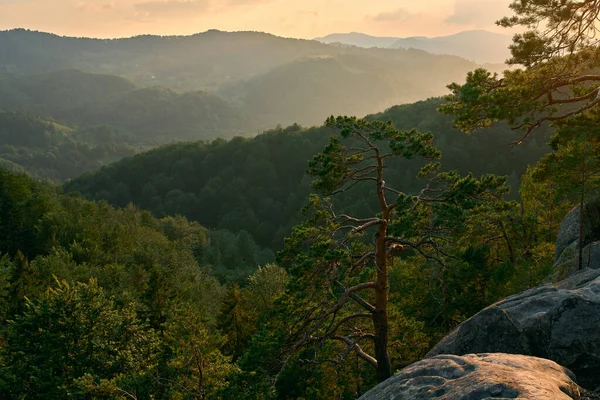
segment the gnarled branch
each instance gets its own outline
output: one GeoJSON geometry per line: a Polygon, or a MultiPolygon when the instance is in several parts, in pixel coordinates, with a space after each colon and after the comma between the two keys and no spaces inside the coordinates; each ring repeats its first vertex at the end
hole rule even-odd
{"type": "Polygon", "coordinates": [[[354,341],[347,337],[343,336],[335,336],[334,339],[341,341],[347,344],[351,350],[354,350],[358,357],[359,357],[370,364],[377,369],[377,360],[373,357],[368,354],[354,341]]]}

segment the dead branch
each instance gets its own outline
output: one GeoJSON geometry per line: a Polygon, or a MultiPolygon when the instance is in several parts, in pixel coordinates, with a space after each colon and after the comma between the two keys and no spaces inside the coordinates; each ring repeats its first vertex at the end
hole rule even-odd
{"type": "Polygon", "coordinates": [[[354,350],[358,357],[359,357],[370,364],[377,369],[377,361],[375,358],[364,352],[362,348],[354,341],[347,337],[343,336],[335,336],[334,339],[341,341],[347,344],[349,348],[354,350]]]}

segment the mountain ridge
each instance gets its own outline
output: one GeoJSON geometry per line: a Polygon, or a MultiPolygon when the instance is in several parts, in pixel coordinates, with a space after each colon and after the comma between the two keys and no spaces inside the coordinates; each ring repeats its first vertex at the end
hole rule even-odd
{"type": "Polygon", "coordinates": [[[412,48],[427,51],[433,54],[445,54],[456,55],[481,64],[503,63],[511,55],[507,48],[512,42],[512,36],[483,30],[468,30],[445,36],[431,37],[416,36],[408,37],[386,37],[374,36],[358,32],[342,33],[336,33],[313,39],[326,44],[338,43],[367,48],[373,47],[384,48],[412,48]]]}
{"type": "MultiPolygon", "coordinates": [[[[10,73],[16,81],[32,74],[54,73],[58,82],[40,95],[47,97],[55,91],[64,92],[71,84],[60,77],[65,74],[55,70],[80,70],[86,73],[117,76],[127,80],[120,84],[144,87],[165,87],[179,94],[198,91],[207,92],[225,101],[219,109],[236,108],[248,110],[256,124],[246,122],[242,129],[230,129],[226,136],[245,135],[280,124],[285,125],[296,123],[307,125],[319,124],[332,113],[363,116],[397,104],[408,103],[446,94],[448,82],[461,81],[468,72],[478,67],[476,63],[456,56],[434,55],[421,50],[405,49],[370,49],[329,45],[310,40],[283,38],[260,32],[225,32],[213,30],[190,36],[140,36],[132,38],[111,40],[65,37],[33,31],[14,30],[0,32],[0,79],[10,73]]],[[[0,109],[12,109],[14,105],[2,105],[10,95],[0,86],[0,109]]],[[[90,104],[89,96],[65,96],[66,102],[79,101],[90,104]]],[[[171,106],[173,95],[164,95],[164,100],[171,106]]],[[[64,101],[52,101],[50,105],[55,108],[64,101]]],[[[187,135],[185,140],[203,137],[187,135]]],[[[34,109],[45,115],[45,110],[34,109]]],[[[490,68],[496,73],[500,68],[490,68]]],[[[98,119],[93,124],[105,122],[98,119]]]]}

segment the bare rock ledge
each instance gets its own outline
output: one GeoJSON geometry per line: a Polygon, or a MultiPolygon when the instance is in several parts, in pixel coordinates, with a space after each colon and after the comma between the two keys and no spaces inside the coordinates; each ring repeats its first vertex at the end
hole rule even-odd
{"type": "Polygon", "coordinates": [[[574,381],[572,372],[552,361],[529,356],[495,353],[489,354],[470,354],[462,356],[450,355],[441,355],[419,361],[405,368],[386,381],[381,383],[361,397],[360,400],[422,400],[429,399],[452,400],[516,399],[539,400],[567,400],[580,398],[579,386],[574,381]]]}

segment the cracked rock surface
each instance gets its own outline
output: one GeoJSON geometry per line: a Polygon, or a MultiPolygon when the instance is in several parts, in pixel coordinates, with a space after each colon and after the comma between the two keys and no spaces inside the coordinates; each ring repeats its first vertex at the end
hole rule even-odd
{"type": "Polygon", "coordinates": [[[362,396],[359,400],[419,400],[423,399],[468,400],[497,399],[562,400],[578,398],[580,394],[578,386],[573,382],[571,372],[552,361],[528,356],[496,353],[494,354],[471,354],[463,356],[449,355],[442,355],[422,360],[407,367],[386,381],[380,384],[362,396]]]}
{"type": "Polygon", "coordinates": [[[504,353],[528,355],[551,360],[571,370],[575,374],[577,383],[587,389],[593,390],[600,386],[600,269],[584,269],[556,285],[546,284],[507,298],[488,307],[461,324],[430,351],[427,356],[431,357],[442,354],[462,355],[476,353],[504,353]]]}
{"type": "MultiPolygon", "coordinates": [[[[562,221],[556,242],[556,246],[555,261],[553,266],[559,277],[560,275],[573,273],[579,269],[579,260],[578,251],[580,238],[579,235],[580,208],[575,206],[570,212],[562,221]]],[[[582,267],[596,269],[600,268],[600,198],[586,203],[583,221],[583,254],[582,267]]]]}

